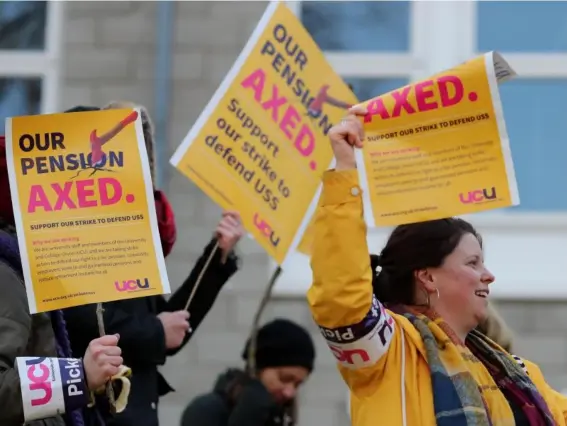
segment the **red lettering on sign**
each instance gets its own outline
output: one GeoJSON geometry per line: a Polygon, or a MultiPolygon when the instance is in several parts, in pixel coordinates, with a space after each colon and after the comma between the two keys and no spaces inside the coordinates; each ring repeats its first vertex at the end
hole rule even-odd
{"type": "MultiPolygon", "coordinates": [[[[280,90],[277,85],[271,84],[271,93],[266,81],[266,74],[263,69],[258,68],[249,75],[241,82],[241,86],[245,89],[252,90],[254,96],[254,100],[266,111],[270,112],[271,118],[276,125],[278,125],[283,134],[292,142],[295,149],[304,157],[309,158],[314,151],[316,141],[314,132],[307,123],[302,122],[300,113],[288,100],[285,96],[280,95],[280,90]]],[[[316,161],[310,161],[309,166],[313,171],[316,167],[316,161]]]]}
{"type": "MultiPolygon", "coordinates": [[[[31,185],[27,211],[33,214],[36,210],[51,211],[58,211],[65,208],[70,209],[86,208],[99,206],[106,206],[116,204],[122,199],[123,191],[120,181],[114,178],[100,178],[60,183],[53,183],[45,187],[40,184],[31,185]],[[49,199],[55,197],[55,202],[51,203],[49,199]]],[[[130,202],[134,199],[129,193],[125,198],[126,202],[130,202]]]]}
{"type": "MultiPolygon", "coordinates": [[[[376,98],[372,100],[368,103],[367,113],[364,119],[365,123],[371,122],[376,115],[383,120],[400,117],[402,114],[409,115],[436,109],[450,107],[458,104],[463,100],[465,92],[463,83],[459,77],[448,75],[406,86],[390,93],[376,98]],[[413,93],[413,100],[409,97],[413,93]],[[393,106],[387,107],[391,104],[393,99],[393,106]]],[[[475,92],[468,93],[468,99],[473,103],[479,98],[475,92]]]]}
{"type": "Polygon", "coordinates": [[[260,218],[258,213],[255,213],[253,217],[253,222],[256,227],[261,233],[264,236],[269,240],[271,244],[276,248],[279,243],[280,237],[276,235],[269,223],[264,220],[260,218]]]}
{"type": "Polygon", "coordinates": [[[484,201],[495,200],[497,199],[497,195],[495,186],[490,188],[487,188],[469,191],[468,193],[460,193],[459,198],[460,202],[464,204],[477,203],[484,201]]]}

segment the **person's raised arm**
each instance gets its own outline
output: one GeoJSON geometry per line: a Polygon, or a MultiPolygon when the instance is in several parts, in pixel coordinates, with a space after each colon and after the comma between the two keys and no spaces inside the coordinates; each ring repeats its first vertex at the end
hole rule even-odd
{"type": "Polygon", "coordinates": [[[328,171],[323,175],[323,189],[315,219],[313,248],[311,262],[314,282],[308,292],[308,300],[313,316],[330,348],[341,367],[341,371],[347,383],[352,387],[350,371],[386,363],[382,360],[387,352],[394,337],[394,320],[373,295],[369,252],[366,239],[367,231],[363,213],[362,189],[359,184],[354,152],[354,148],[361,148],[364,136],[360,116],[366,113],[361,107],[353,107],[343,121],[331,129],[329,134],[336,161],[336,170],[328,171]]]}
{"type": "Polygon", "coordinates": [[[225,284],[238,269],[238,258],[234,252],[235,247],[244,234],[244,229],[242,225],[240,215],[233,210],[224,212],[215,232],[215,236],[204,249],[203,253],[187,278],[182,285],[159,310],[172,312],[185,309],[187,302],[197,283],[197,279],[201,274],[207,261],[212,253],[213,257],[207,268],[204,272],[198,287],[195,291],[194,297],[189,307],[191,332],[187,333],[182,343],[179,347],[169,351],[167,355],[172,355],[179,351],[191,338],[212,307],[218,295],[225,284]],[[217,243],[219,247],[214,254],[212,252],[217,243]]]}

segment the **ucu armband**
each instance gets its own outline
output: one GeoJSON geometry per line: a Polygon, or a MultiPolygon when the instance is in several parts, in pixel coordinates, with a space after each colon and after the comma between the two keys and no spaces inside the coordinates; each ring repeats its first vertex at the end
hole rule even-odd
{"type": "Polygon", "coordinates": [[[24,416],[26,422],[56,416],[86,406],[89,401],[89,394],[86,383],[81,359],[34,357],[18,357],[16,360],[19,374],[22,397],[24,416]]]}
{"type": "Polygon", "coordinates": [[[320,326],[320,330],[334,356],[341,365],[349,369],[358,369],[372,366],[383,357],[387,352],[396,332],[394,320],[379,301],[374,296],[370,309],[366,316],[360,322],[340,327],[331,329],[320,326]]]}

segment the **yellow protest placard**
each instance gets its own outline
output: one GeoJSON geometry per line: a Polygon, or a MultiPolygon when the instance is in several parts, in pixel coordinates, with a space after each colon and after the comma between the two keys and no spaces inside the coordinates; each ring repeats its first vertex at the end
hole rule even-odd
{"type": "Polygon", "coordinates": [[[510,206],[519,204],[519,196],[498,88],[498,84],[515,76],[514,72],[499,54],[491,52],[434,76],[364,102],[369,111],[363,121],[366,132],[365,148],[362,152],[363,161],[359,161],[361,181],[366,183],[365,189],[367,221],[369,226],[380,225],[387,226],[428,220],[510,206]]]}
{"type": "Polygon", "coordinates": [[[152,184],[139,110],[109,110],[103,111],[15,117],[6,120],[6,149],[11,192],[30,313],[47,311],[86,304],[161,294],[170,292],[157,223],[152,184]]]}
{"type": "Polygon", "coordinates": [[[297,245],[307,222],[306,215],[310,207],[314,206],[314,196],[320,184],[322,173],[328,168],[333,156],[327,136],[328,130],[344,116],[347,108],[356,102],[355,96],[342,80],[332,69],[315,43],[297,18],[283,2],[272,2],[231,70],[171,160],[172,164],[193,181],[221,207],[240,211],[246,228],[278,264],[282,265],[289,254],[297,245]]]}

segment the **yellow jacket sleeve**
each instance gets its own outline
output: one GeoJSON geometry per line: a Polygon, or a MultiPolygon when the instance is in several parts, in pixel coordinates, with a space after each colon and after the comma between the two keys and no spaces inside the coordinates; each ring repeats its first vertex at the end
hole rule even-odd
{"type": "MultiPolygon", "coordinates": [[[[344,376],[350,375],[346,370],[354,371],[376,366],[387,352],[395,334],[395,321],[379,302],[374,298],[372,288],[372,274],[366,237],[367,231],[363,215],[362,191],[359,185],[357,170],[351,171],[327,171],[323,177],[323,189],[315,219],[313,248],[311,260],[313,283],[308,292],[308,300],[313,316],[338,363],[344,376]]],[[[350,386],[349,377],[344,377],[350,386]]]]}

